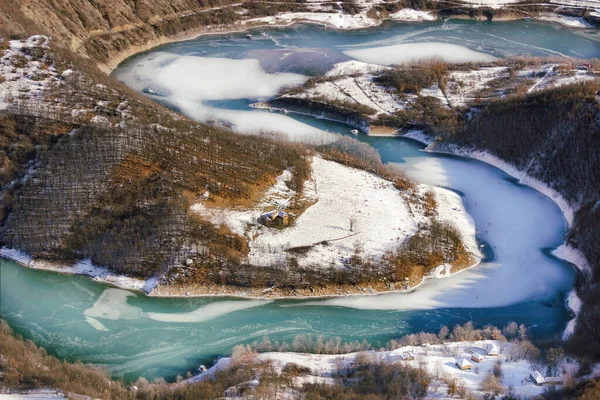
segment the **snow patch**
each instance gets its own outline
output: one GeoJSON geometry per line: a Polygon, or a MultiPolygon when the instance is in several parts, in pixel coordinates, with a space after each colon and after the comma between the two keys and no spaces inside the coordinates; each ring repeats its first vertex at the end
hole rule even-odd
{"type": "Polygon", "coordinates": [[[466,47],[454,44],[431,42],[423,43],[407,43],[378,47],[345,51],[344,54],[363,62],[384,65],[388,65],[402,64],[427,59],[438,58],[450,63],[475,62],[491,62],[498,59],[491,55],[471,50],[466,47]]]}
{"type": "Polygon", "coordinates": [[[400,21],[433,21],[437,19],[428,12],[406,8],[389,15],[389,18],[393,20],[400,21]]]}
{"type": "Polygon", "coordinates": [[[139,279],[118,275],[111,272],[106,268],[93,265],[89,259],[79,261],[72,265],[68,265],[40,260],[35,259],[23,252],[13,248],[2,247],[0,250],[0,257],[6,258],[14,261],[24,266],[36,269],[48,270],[63,273],[87,276],[95,281],[110,284],[126,290],[139,290],[149,292],[143,289],[152,290],[156,284],[156,278],[153,277],[146,281],[139,279]]]}

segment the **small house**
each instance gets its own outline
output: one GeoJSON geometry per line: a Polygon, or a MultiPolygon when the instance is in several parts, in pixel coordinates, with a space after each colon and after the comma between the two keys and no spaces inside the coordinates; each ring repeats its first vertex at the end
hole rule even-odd
{"type": "Polygon", "coordinates": [[[477,352],[473,352],[471,358],[472,361],[479,363],[483,361],[485,356],[477,352]]]}
{"type": "Polygon", "coordinates": [[[467,370],[471,369],[471,364],[467,359],[463,358],[457,361],[456,360],[456,365],[459,369],[463,370],[467,370]]]}
{"type": "Polygon", "coordinates": [[[490,356],[497,356],[500,354],[500,350],[498,346],[497,345],[493,343],[489,343],[488,345],[487,343],[487,355],[490,356]]]}
{"type": "Polygon", "coordinates": [[[400,358],[403,361],[410,361],[415,359],[414,353],[412,351],[409,351],[401,353],[400,358]]]}
{"type": "Polygon", "coordinates": [[[544,380],[544,385],[564,385],[564,381],[562,377],[545,377],[544,380]]]}
{"type": "Polygon", "coordinates": [[[274,210],[261,215],[260,219],[263,224],[267,226],[283,226],[288,224],[289,218],[288,214],[282,210],[274,210]]]}
{"type": "Polygon", "coordinates": [[[530,378],[532,382],[538,386],[539,386],[543,385],[546,381],[544,377],[537,371],[534,371],[530,373],[530,378]]]}

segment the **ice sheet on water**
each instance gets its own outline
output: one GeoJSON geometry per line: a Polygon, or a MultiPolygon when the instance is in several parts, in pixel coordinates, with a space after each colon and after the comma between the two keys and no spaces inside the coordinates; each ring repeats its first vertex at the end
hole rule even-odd
{"type": "Polygon", "coordinates": [[[204,322],[233,312],[265,305],[272,301],[258,300],[250,300],[248,301],[222,301],[208,304],[190,312],[184,313],[167,313],[149,312],[146,315],[153,320],[163,322],[183,322],[187,323],[194,322],[204,322]]]}
{"type": "Polygon", "coordinates": [[[498,59],[491,55],[471,50],[466,47],[454,44],[431,42],[425,43],[405,43],[379,47],[374,47],[362,49],[348,50],[343,53],[362,62],[384,65],[390,65],[407,63],[427,59],[437,58],[450,63],[475,62],[490,62],[498,59]]]}
{"type": "Polygon", "coordinates": [[[102,330],[103,325],[96,320],[96,318],[112,320],[124,319],[131,320],[137,319],[141,316],[142,310],[138,307],[132,306],[127,303],[127,298],[137,296],[135,293],[120,289],[110,288],[104,290],[91,308],[85,310],[84,314],[86,321],[96,329],[102,330]]]}
{"type": "Polygon", "coordinates": [[[289,139],[307,141],[333,141],[332,135],[283,115],[254,111],[221,109],[207,106],[205,101],[241,99],[265,99],[276,95],[280,88],[303,83],[309,77],[292,73],[281,73],[269,74],[264,71],[258,59],[244,59],[238,60],[219,58],[188,56],[180,56],[166,53],[157,52],[141,56],[129,65],[115,72],[116,77],[131,87],[141,92],[150,88],[164,100],[181,110],[185,114],[199,121],[216,120],[229,121],[237,132],[252,134],[278,132],[284,132],[289,139]]]}

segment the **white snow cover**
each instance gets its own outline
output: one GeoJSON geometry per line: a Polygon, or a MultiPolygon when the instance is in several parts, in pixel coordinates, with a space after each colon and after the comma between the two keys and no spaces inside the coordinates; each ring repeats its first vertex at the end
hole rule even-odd
{"type": "Polygon", "coordinates": [[[276,24],[290,24],[297,21],[307,21],[319,23],[339,29],[359,29],[378,25],[378,22],[366,16],[366,13],[359,13],[354,15],[344,14],[340,12],[336,13],[304,12],[295,12],[293,13],[283,13],[278,15],[269,23],[276,24]]]}
{"type": "Polygon", "coordinates": [[[383,2],[380,0],[356,0],[354,4],[358,5],[361,11],[353,15],[344,13],[340,2],[336,3],[338,8],[337,12],[332,10],[326,2],[309,0],[306,3],[311,11],[307,12],[288,12],[279,14],[275,16],[255,18],[241,22],[241,24],[252,23],[266,23],[272,25],[290,25],[296,22],[304,21],[311,22],[338,29],[360,29],[379,25],[381,21],[372,19],[366,15],[373,5],[383,2]]]}
{"type": "Polygon", "coordinates": [[[72,265],[68,265],[33,259],[28,255],[18,250],[2,247],[0,250],[0,256],[14,261],[27,267],[38,269],[49,270],[63,273],[87,276],[96,281],[110,284],[124,289],[135,290],[142,290],[148,293],[153,289],[156,284],[156,278],[150,278],[146,281],[114,274],[105,268],[93,265],[89,259],[79,261],[72,265]]]}
{"type": "Polygon", "coordinates": [[[567,294],[566,300],[566,304],[569,309],[575,314],[575,317],[569,321],[564,331],[562,336],[563,340],[567,340],[574,332],[576,327],[577,317],[581,309],[582,303],[581,299],[577,295],[575,288],[567,294]]]}
{"type": "Polygon", "coordinates": [[[393,20],[402,21],[433,21],[437,19],[428,12],[406,8],[398,11],[392,14],[388,17],[393,20]]]}
{"type": "Polygon", "coordinates": [[[382,65],[390,65],[407,63],[427,59],[438,58],[450,63],[475,62],[490,62],[498,59],[491,55],[471,50],[466,47],[454,44],[431,42],[424,42],[422,43],[407,43],[362,49],[350,50],[343,52],[347,55],[360,61],[382,65]]]}
{"type": "MultiPolygon", "coordinates": [[[[430,385],[426,398],[447,398],[447,385],[441,380],[455,378],[470,391],[480,395],[484,393],[480,389],[481,383],[492,370],[497,360],[502,361],[502,369],[503,373],[502,384],[505,389],[512,387],[516,395],[529,398],[541,394],[545,389],[528,381],[529,375],[533,370],[528,361],[522,360],[514,362],[506,359],[514,344],[490,340],[472,342],[459,342],[419,347],[415,346],[405,346],[392,351],[371,351],[361,353],[377,360],[424,368],[433,376],[433,381],[430,385]],[[481,363],[472,362],[472,370],[461,370],[456,367],[456,361],[463,358],[470,360],[473,353],[486,354],[485,349],[489,343],[495,343],[501,350],[501,355],[492,357],[485,357],[481,363]],[[413,353],[416,359],[408,361],[402,360],[402,355],[409,352],[413,353]]],[[[312,382],[334,383],[333,373],[340,368],[350,367],[360,353],[353,353],[338,355],[270,352],[258,354],[258,360],[271,361],[278,372],[290,362],[311,370],[310,374],[296,378],[296,384],[312,382]]],[[[217,371],[227,368],[231,363],[231,358],[223,358],[206,372],[191,379],[192,382],[200,381],[214,375],[217,371]]],[[[559,370],[574,371],[576,367],[575,363],[565,361],[559,370]]]]}
{"type": "MultiPolygon", "coordinates": [[[[248,238],[250,250],[249,261],[254,264],[261,265],[277,264],[287,259],[288,255],[284,250],[295,247],[312,246],[303,256],[298,256],[299,265],[342,266],[354,253],[356,248],[361,248],[364,255],[378,259],[386,252],[395,248],[416,232],[418,223],[426,218],[416,212],[413,216],[402,195],[390,182],[368,172],[348,167],[314,156],[312,163],[312,179],[305,184],[304,196],[309,199],[316,198],[317,202],[306,210],[291,226],[281,230],[266,228],[256,222],[261,209],[238,211],[206,209],[201,203],[194,205],[192,209],[208,217],[215,223],[225,223],[235,232],[248,238]],[[352,218],[354,222],[352,232],[349,224],[352,218]],[[328,245],[318,244],[327,240],[328,245]]],[[[421,194],[430,189],[434,191],[439,206],[440,218],[458,228],[466,246],[476,257],[479,253],[475,238],[474,224],[464,209],[459,196],[447,190],[419,185],[421,194]]],[[[265,198],[272,199],[275,193],[280,193],[279,197],[289,198],[293,195],[285,185],[284,173],[274,187],[267,192],[265,198]]],[[[284,202],[275,205],[280,208],[286,207],[284,202]]]]}
{"type": "Polygon", "coordinates": [[[4,82],[0,83],[0,110],[10,107],[9,99],[15,99],[25,95],[32,99],[39,97],[49,84],[51,80],[56,79],[56,74],[52,68],[45,69],[41,62],[37,61],[31,61],[31,56],[25,56],[21,51],[21,49],[39,47],[44,48],[48,47],[49,40],[46,36],[36,35],[22,41],[14,40],[9,42],[9,48],[2,52],[0,49],[0,77],[4,77],[4,82]],[[27,60],[24,66],[17,67],[13,62],[15,57],[24,56],[27,60]]]}
{"type": "Polygon", "coordinates": [[[354,102],[360,104],[368,106],[376,110],[377,114],[392,114],[405,107],[406,102],[399,99],[392,91],[388,91],[373,82],[373,76],[381,73],[387,67],[355,61],[347,61],[336,64],[324,77],[334,77],[341,76],[342,78],[332,81],[327,81],[317,84],[296,97],[307,98],[323,97],[328,99],[354,102]],[[353,76],[357,74],[361,74],[358,76],[353,76]]]}
{"type": "Polygon", "coordinates": [[[247,309],[268,304],[270,300],[248,300],[242,301],[226,300],[207,304],[189,312],[173,313],[150,312],[144,313],[141,308],[131,305],[126,301],[130,297],[137,297],[136,293],[127,290],[112,288],[106,288],[98,298],[93,306],[84,311],[85,321],[95,329],[101,331],[110,331],[100,320],[117,320],[121,319],[130,320],[136,320],[142,318],[147,318],[161,322],[194,323],[209,321],[223,315],[244,309],[247,309]]]}
{"type": "Polygon", "coordinates": [[[213,100],[237,99],[248,98],[260,100],[274,96],[280,88],[303,83],[308,77],[299,74],[285,73],[268,74],[262,68],[258,60],[254,59],[231,60],[231,59],[174,55],[169,53],[154,52],[136,59],[136,64],[119,70],[115,77],[138,91],[150,88],[159,93],[164,93],[163,99],[176,106],[185,114],[197,120],[222,120],[231,122],[234,130],[242,133],[255,134],[266,132],[284,132],[289,139],[294,140],[324,143],[335,139],[334,135],[300,122],[281,114],[273,113],[221,109],[207,106],[203,102],[213,100]],[[226,76],[228,79],[215,79],[214,76],[226,76]]]}
{"type": "Polygon", "coordinates": [[[478,69],[466,71],[454,71],[450,72],[446,90],[446,97],[451,106],[455,107],[460,106],[465,106],[467,102],[475,99],[477,92],[487,87],[489,82],[499,77],[507,75],[508,67],[483,67],[478,69]]]}
{"type": "Polygon", "coordinates": [[[600,10],[600,0],[550,0],[550,3],[577,8],[588,8],[595,9],[596,11],[600,10]]]}
{"type": "Polygon", "coordinates": [[[460,0],[464,3],[468,3],[474,7],[488,7],[492,8],[497,9],[510,4],[515,3],[522,1],[523,0],[460,0]]]}
{"type": "Polygon", "coordinates": [[[594,27],[582,18],[567,16],[558,14],[550,13],[542,13],[535,18],[545,21],[555,22],[570,28],[591,28],[594,27]]]}

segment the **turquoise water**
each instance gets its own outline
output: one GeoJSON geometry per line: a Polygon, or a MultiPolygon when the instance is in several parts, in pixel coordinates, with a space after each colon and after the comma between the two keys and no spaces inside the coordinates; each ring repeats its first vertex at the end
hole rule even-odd
{"type": "MultiPolygon", "coordinates": [[[[24,268],[5,260],[0,261],[0,314],[19,332],[60,357],[109,366],[114,375],[133,380],[140,376],[172,378],[229,352],[235,344],[259,341],[266,335],[271,341],[291,341],[296,335],[322,335],[326,338],[340,337],[344,341],[367,341],[375,346],[383,346],[391,339],[422,330],[435,332],[442,326],[473,321],[476,325],[493,324],[501,327],[511,320],[529,325],[536,336],[551,336],[561,332],[571,316],[564,306],[564,294],[573,287],[574,272],[568,264],[549,256],[549,250],[559,245],[564,237],[566,225],[558,207],[544,196],[489,165],[457,157],[431,155],[422,151],[422,146],[408,140],[359,136],[359,140],[371,143],[392,168],[398,168],[417,181],[449,188],[461,194],[467,210],[476,224],[478,239],[487,246],[489,257],[480,266],[446,279],[428,281],[412,292],[318,300],[289,300],[262,302],[228,298],[154,298],[111,288],[84,278],[24,268]]],[[[426,23],[385,24],[378,28],[341,32],[314,26],[254,30],[255,40],[246,40],[243,34],[218,35],[167,45],[131,58],[113,73],[118,78],[133,77],[127,84],[141,91],[148,82],[144,66],[161,53],[173,55],[164,63],[177,62],[180,56],[188,58],[216,57],[234,60],[258,59],[265,70],[308,74],[330,66],[330,61],[348,59],[342,52],[355,48],[365,48],[410,42],[437,42],[459,44],[473,50],[501,57],[512,54],[557,55],[600,57],[597,30],[573,31],[550,25],[521,21],[498,23],[463,21],[426,23]],[[320,48],[318,52],[298,57],[296,50],[320,48]],[[292,51],[292,61],[281,62],[282,52],[292,51]]],[[[255,96],[233,92],[204,95],[200,100],[173,98],[173,82],[153,82],[162,102],[193,111],[192,104],[203,102],[223,118],[242,112],[260,119],[270,114],[247,108],[255,96]]],[[[297,129],[315,129],[346,134],[349,128],[343,125],[307,117],[279,116],[297,129]]],[[[181,80],[192,83],[196,78],[192,67],[181,80]]],[[[209,79],[223,82],[230,77],[216,74],[209,79]]]]}
{"type": "Polygon", "coordinates": [[[211,364],[216,358],[229,352],[234,345],[262,340],[267,335],[271,341],[292,341],[296,335],[322,335],[328,338],[340,337],[345,341],[366,340],[376,346],[383,346],[390,340],[412,332],[439,330],[439,326],[474,321],[477,325],[491,323],[499,326],[513,320],[535,326],[532,331],[540,335],[552,334],[561,330],[569,318],[559,298],[542,302],[529,302],[506,307],[487,309],[442,309],[423,311],[359,310],[343,307],[309,306],[285,307],[301,304],[301,301],[276,301],[259,307],[227,313],[202,323],[161,323],[146,317],[148,312],[183,313],[210,304],[245,300],[197,298],[170,299],[145,297],[139,294],[129,298],[128,304],[142,309],[143,313],[136,319],[100,320],[109,331],[98,331],[85,322],[84,311],[91,307],[106,287],[81,277],[61,275],[57,273],[27,269],[8,261],[1,260],[1,314],[15,330],[60,357],[105,365],[110,368],[113,374],[131,381],[142,375],[150,379],[161,375],[170,379],[189,370],[193,371],[200,364],[211,364]]]}

